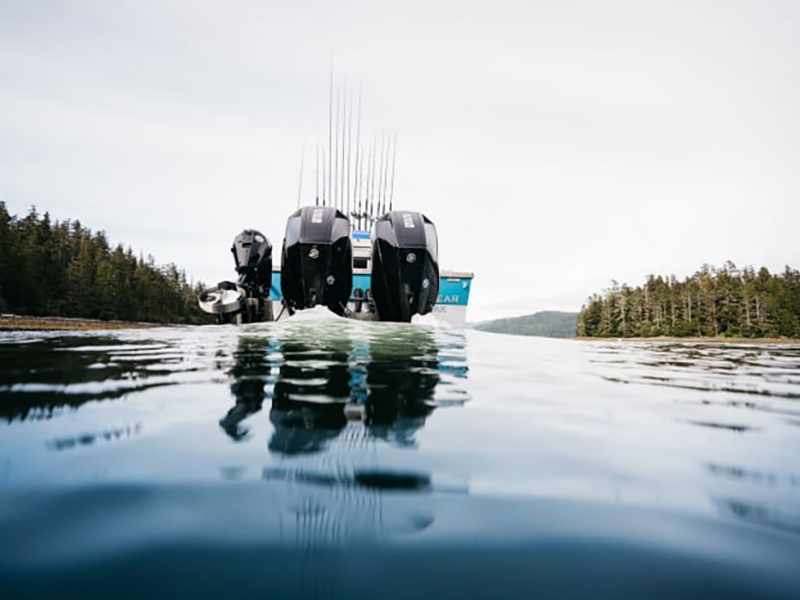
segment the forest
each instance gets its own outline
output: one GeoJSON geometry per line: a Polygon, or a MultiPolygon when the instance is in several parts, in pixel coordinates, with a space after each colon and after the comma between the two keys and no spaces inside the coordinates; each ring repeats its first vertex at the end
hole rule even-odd
{"type": "Polygon", "coordinates": [[[4,202],[0,202],[0,312],[11,312],[20,315],[47,316],[164,323],[205,323],[209,321],[198,308],[196,300],[201,284],[194,286],[187,282],[185,273],[172,264],[157,266],[152,256],[142,257],[120,244],[112,247],[103,231],[94,233],[77,221],[52,222],[48,213],[40,215],[34,206],[24,218],[10,215],[4,202]]]}
{"type": "Polygon", "coordinates": [[[787,266],[781,274],[772,274],[765,266],[757,270],[751,267],[738,268],[731,261],[720,268],[705,265],[697,272],[680,282],[673,276],[666,277],[649,275],[642,286],[633,288],[616,282],[602,294],[594,294],[582,308],[578,316],[577,335],[581,337],[645,337],[672,336],[677,337],[800,338],[800,272],[787,266]]]}

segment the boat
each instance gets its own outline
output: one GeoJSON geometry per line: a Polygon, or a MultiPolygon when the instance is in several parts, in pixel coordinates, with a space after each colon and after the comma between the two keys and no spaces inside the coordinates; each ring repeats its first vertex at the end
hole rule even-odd
{"type": "Polygon", "coordinates": [[[247,229],[236,236],[231,249],[238,277],[237,282],[225,281],[199,295],[198,302],[202,310],[216,317],[218,323],[246,323],[284,320],[302,310],[322,306],[343,317],[373,321],[409,322],[416,316],[432,315],[435,319],[457,328],[464,328],[473,273],[438,269],[438,241],[434,224],[421,212],[393,210],[373,220],[372,232],[361,229],[350,230],[350,222],[340,210],[327,206],[310,206],[299,209],[289,217],[281,254],[281,266],[272,265],[272,244],[257,230],[247,229]]]}
{"type": "Polygon", "coordinates": [[[414,317],[429,315],[454,327],[464,327],[473,274],[468,272],[440,271],[438,261],[438,235],[433,221],[419,211],[394,209],[394,183],[397,137],[383,135],[379,147],[377,135],[369,148],[361,148],[360,95],[354,161],[352,139],[352,104],[347,118],[346,104],[336,99],[335,137],[333,130],[333,83],[331,79],[328,142],[327,147],[318,143],[316,158],[316,192],[313,204],[300,207],[305,149],[301,158],[297,208],[288,218],[278,266],[273,266],[272,244],[260,231],[248,228],[236,236],[231,249],[238,277],[236,282],[224,281],[200,294],[198,301],[200,309],[216,317],[218,323],[245,323],[281,320],[307,309],[323,305],[339,316],[364,320],[410,322],[414,317]]]}

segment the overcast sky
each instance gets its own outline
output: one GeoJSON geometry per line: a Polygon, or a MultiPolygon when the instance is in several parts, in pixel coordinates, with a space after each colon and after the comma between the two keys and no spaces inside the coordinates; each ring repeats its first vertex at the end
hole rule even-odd
{"type": "Polygon", "coordinates": [[[260,228],[272,241],[278,257],[287,216],[296,206],[301,147],[307,145],[303,203],[314,203],[313,146],[327,136],[329,68],[333,52],[336,82],[363,89],[362,133],[398,132],[394,206],[423,212],[436,223],[440,237],[440,267],[476,273],[468,320],[523,314],[545,309],[578,310],[586,297],[615,281],[640,284],[648,273],[688,275],[705,263],[800,268],[800,1],[675,1],[422,2],[122,1],[72,1],[0,0],[0,197],[12,213],[24,214],[32,204],[60,220],[73,218],[164,263],[175,262],[193,279],[213,283],[234,277],[229,244],[242,228],[260,228]]]}

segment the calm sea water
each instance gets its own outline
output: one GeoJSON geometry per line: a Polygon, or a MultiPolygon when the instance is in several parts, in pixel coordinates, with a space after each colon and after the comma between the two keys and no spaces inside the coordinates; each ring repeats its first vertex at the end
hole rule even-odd
{"type": "Polygon", "coordinates": [[[800,347],[707,344],[576,342],[446,330],[430,326],[357,323],[314,312],[280,324],[74,333],[0,333],[0,598],[197,598],[743,598],[800,598],[800,347]]]}

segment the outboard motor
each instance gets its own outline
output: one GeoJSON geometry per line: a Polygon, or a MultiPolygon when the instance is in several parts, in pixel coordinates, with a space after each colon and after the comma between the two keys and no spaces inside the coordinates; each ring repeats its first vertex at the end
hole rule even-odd
{"type": "Polygon", "coordinates": [[[297,310],[323,305],[338,315],[344,314],[352,287],[352,250],[350,238],[350,223],[345,214],[331,206],[311,206],[301,208],[288,218],[282,253],[281,280],[282,293],[290,314],[297,310]]]}
{"type": "Polygon", "coordinates": [[[237,285],[245,290],[245,309],[242,314],[244,322],[259,322],[272,319],[271,306],[269,302],[269,296],[272,279],[272,246],[268,238],[258,231],[248,229],[243,231],[235,238],[231,249],[239,276],[237,285]]]}
{"type": "Polygon", "coordinates": [[[402,211],[391,211],[376,221],[373,233],[371,291],[379,319],[385,321],[409,322],[414,314],[424,315],[431,312],[437,300],[439,287],[438,240],[434,224],[420,212],[402,211]]]}
{"type": "Polygon", "coordinates": [[[249,296],[260,297],[268,297],[272,279],[272,245],[264,235],[257,231],[248,229],[239,234],[234,240],[231,250],[236,264],[236,270],[239,275],[238,284],[245,289],[249,296]]]}
{"type": "Polygon", "coordinates": [[[237,282],[223,281],[216,286],[205,291],[198,297],[198,303],[203,311],[217,316],[218,323],[271,321],[272,317],[271,305],[268,301],[272,279],[272,245],[264,235],[255,230],[245,230],[235,237],[231,250],[239,277],[237,282]]]}

